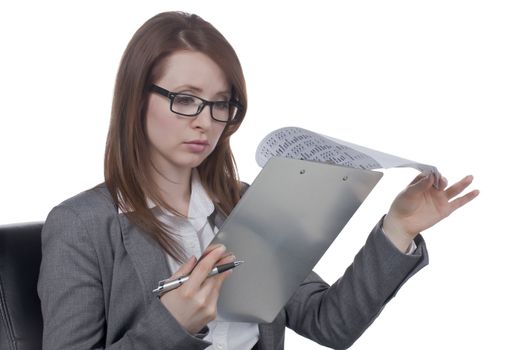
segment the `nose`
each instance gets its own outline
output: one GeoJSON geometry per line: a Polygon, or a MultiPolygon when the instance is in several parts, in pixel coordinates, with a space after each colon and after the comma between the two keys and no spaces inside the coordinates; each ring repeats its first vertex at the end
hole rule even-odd
{"type": "Polygon", "coordinates": [[[210,127],[213,121],[211,114],[211,110],[212,106],[211,104],[207,104],[195,118],[193,122],[194,127],[204,129],[206,129],[210,127]]]}

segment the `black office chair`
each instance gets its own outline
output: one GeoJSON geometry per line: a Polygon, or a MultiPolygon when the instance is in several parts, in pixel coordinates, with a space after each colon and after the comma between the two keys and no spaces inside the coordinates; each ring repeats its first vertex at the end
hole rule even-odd
{"type": "Polygon", "coordinates": [[[0,350],[30,350],[42,348],[42,329],[43,325],[39,299],[37,293],[37,283],[41,258],[41,232],[43,223],[24,223],[4,226],[0,226],[0,350]]]}

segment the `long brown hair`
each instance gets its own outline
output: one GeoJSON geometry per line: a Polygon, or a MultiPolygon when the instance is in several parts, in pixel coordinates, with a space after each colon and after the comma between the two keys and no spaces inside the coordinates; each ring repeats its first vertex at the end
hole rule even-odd
{"type": "Polygon", "coordinates": [[[164,225],[156,218],[147,205],[147,199],[151,199],[154,203],[174,212],[172,208],[161,198],[159,189],[152,180],[149,153],[150,147],[145,128],[145,114],[151,84],[162,75],[164,58],[178,50],[188,50],[200,52],[206,55],[220,67],[231,85],[232,97],[244,106],[235,120],[227,124],[214,150],[197,168],[203,185],[212,199],[217,210],[225,215],[229,214],[240,197],[240,185],[235,162],[229,143],[230,136],[238,129],[245,115],[247,106],[247,97],[244,77],[238,57],[229,43],[212,25],[196,15],[179,12],[165,12],[157,15],[145,22],[133,36],[122,57],[116,80],[110,124],[106,145],[104,165],[105,182],[112,197],[119,208],[126,213],[131,222],[138,226],[147,234],[152,236],[166,252],[180,262],[184,259],[184,251],[170,235],[164,225]]]}

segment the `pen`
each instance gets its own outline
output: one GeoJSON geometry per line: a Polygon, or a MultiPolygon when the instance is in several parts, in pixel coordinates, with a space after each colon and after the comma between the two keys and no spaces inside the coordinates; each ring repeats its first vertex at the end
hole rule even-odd
{"type": "MultiPolygon", "coordinates": [[[[158,287],[152,291],[159,296],[169,291],[177,288],[189,280],[189,275],[185,276],[182,276],[176,279],[172,280],[163,280],[159,281],[158,287]]],[[[210,277],[234,268],[245,262],[243,261],[234,261],[234,262],[216,266],[208,273],[208,277],[210,277]]]]}

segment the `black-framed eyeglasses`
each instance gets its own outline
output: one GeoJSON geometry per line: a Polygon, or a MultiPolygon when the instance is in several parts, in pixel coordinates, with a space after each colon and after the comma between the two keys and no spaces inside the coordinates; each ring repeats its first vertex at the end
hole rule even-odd
{"type": "Polygon", "coordinates": [[[166,97],[170,100],[170,111],[176,114],[187,117],[195,117],[201,113],[206,106],[210,106],[211,116],[213,120],[224,123],[230,122],[234,122],[240,114],[243,108],[240,102],[235,100],[217,101],[209,101],[193,95],[185,93],[179,93],[171,92],[152,83],[150,90],[166,97]]]}

